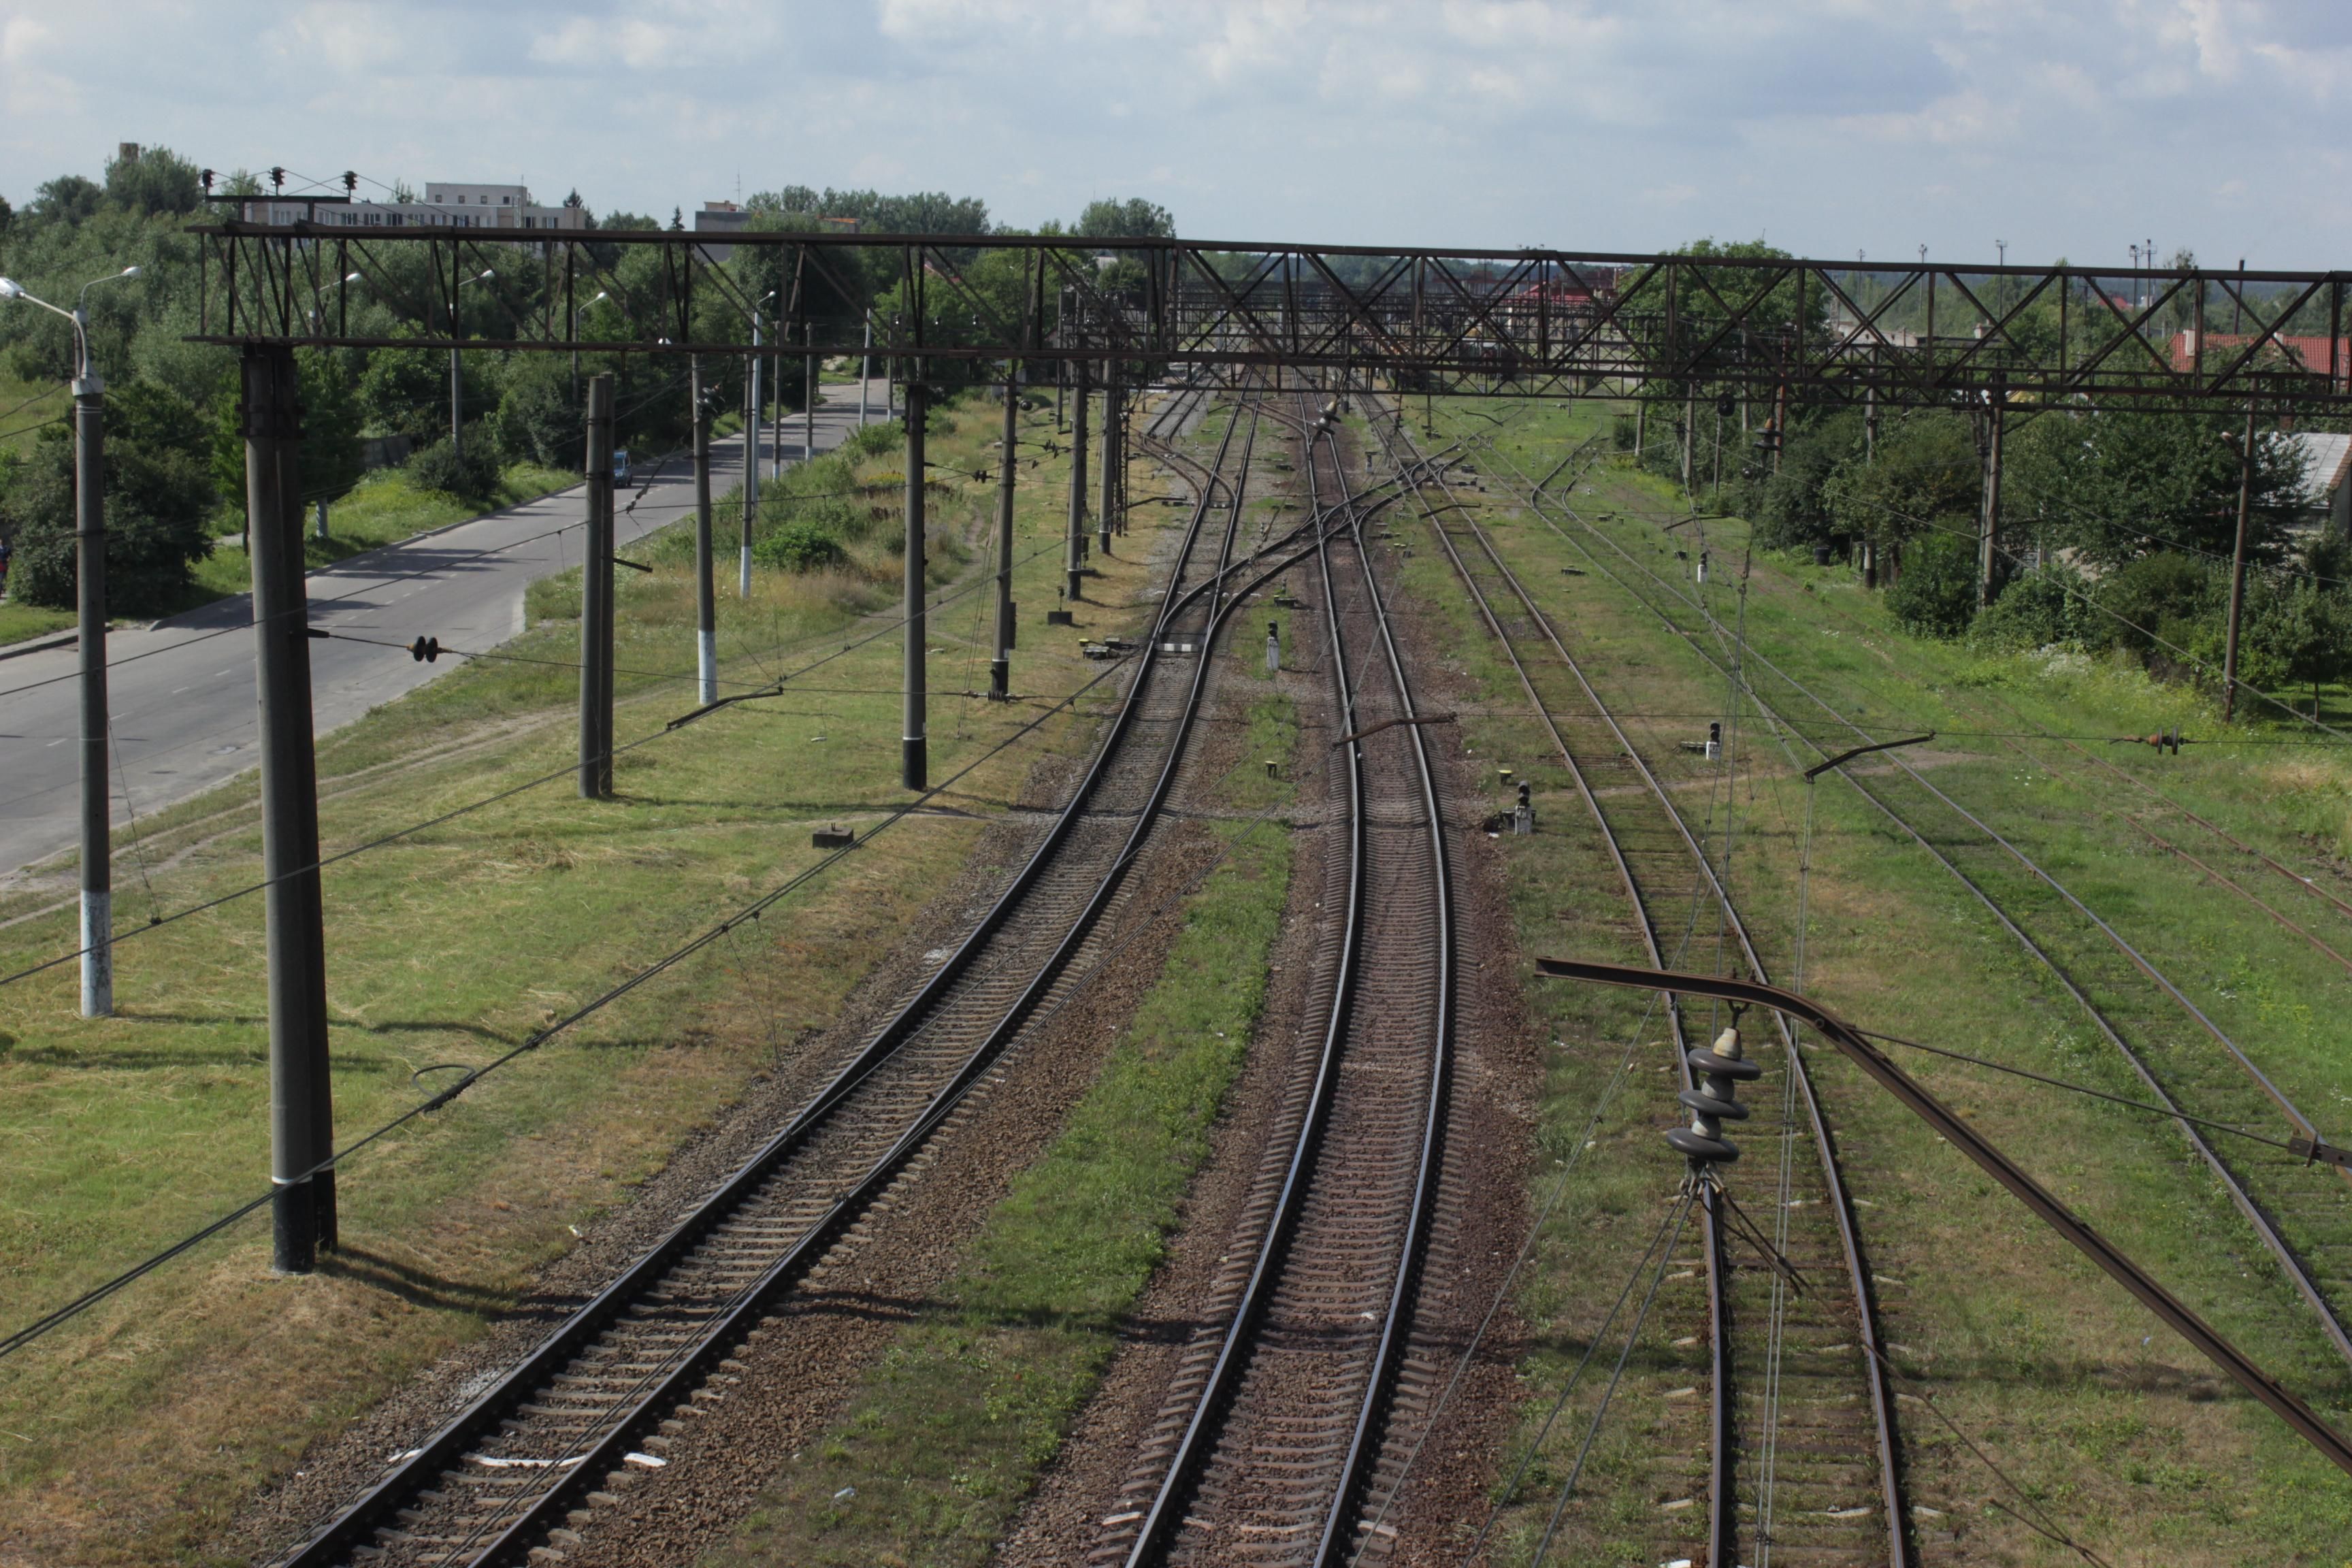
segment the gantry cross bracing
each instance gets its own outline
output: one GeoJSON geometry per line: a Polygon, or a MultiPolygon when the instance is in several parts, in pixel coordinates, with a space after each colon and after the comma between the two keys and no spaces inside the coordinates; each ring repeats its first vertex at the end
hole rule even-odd
{"type": "Polygon", "coordinates": [[[1375,376],[1392,387],[1460,395],[1680,398],[1702,393],[1899,407],[1979,403],[2197,410],[2352,406],[2352,349],[2344,321],[2347,273],[1858,263],[1761,258],[1239,243],[1188,239],[814,233],[363,228],[313,223],[270,226],[230,223],[199,228],[204,279],[197,341],[578,353],[744,353],[755,310],[772,324],[764,352],[837,356],[874,352],[902,376],[983,375],[995,363],[1121,363],[1210,380],[1276,372],[1311,386],[1375,376]]]}

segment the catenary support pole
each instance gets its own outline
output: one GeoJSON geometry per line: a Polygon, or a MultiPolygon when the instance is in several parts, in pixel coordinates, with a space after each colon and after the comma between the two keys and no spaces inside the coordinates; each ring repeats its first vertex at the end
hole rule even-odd
{"type": "Polygon", "coordinates": [[[1086,363],[1080,361],[1073,367],[1071,457],[1066,567],[1066,599],[1073,605],[1082,597],[1082,559],[1086,542],[1085,528],[1087,500],[1088,374],[1086,363]]]}
{"type": "Polygon", "coordinates": [[[751,593],[753,530],[758,511],[763,400],[760,318],[755,309],[751,326],[753,351],[749,359],[748,415],[739,561],[739,597],[749,598],[751,593]]]}
{"type": "Polygon", "coordinates": [[[2002,466],[2003,411],[2004,395],[1996,389],[1990,400],[1988,415],[1979,521],[1978,603],[1980,609],[1990,605],[1995,597],[2000,557],[2000,514],[2002,466]]]}
{"type": "Polygon", "coordinates": [[[2255,464],[2256,413],[2249,401],[2241,458],[2241,484],[2237,510],[2231,591],[2226,630],[2224,668],[2224,722],[2233,720],[2237,688],[2238,658],[2249,540],[2252,493],[2255,464]]]}
{"type": "Polygon", "coordinates": [[[904,576],[905,602],[904,695],[902,735],[902,784],[910,791],[927,788],[927,649],[925,536],[925,420],[927,388],[911,379],[905,387],[905,511],[904,576]]]}
{"type": "Polygon", "coordinates": [[[814,448],[814,426],[816,406],[820,390],[820,359],[814,352],[814,328],[813,321],[807,328],[811,352],[804,356],[804,398],[803,458],[803,463],[812,461],[816,454],[814,448]]]}
{"type": "Polygon", "coordinates": [[[869,390],[872,374],[871,334],[871,318],[869,312],[866,319],[861,363],[859,409],[859,429],[866,428],[869,421],[869,390]]]}
{"type": "MultiPolygon", "coordinates": [[[[448,377],[450,414],[450,436],[455,455],[463,457],[463,415],[461,370],[459,351],[453,347],[449,352],[448,377]]],[[[453,336],[456,325],[453,321],[453,336]]]]}
{"type": "Polygon", "coordinates": [[[306,591],[296,475],[299,437],[295,363],[289,345],[257,345],[247,348],[241,363],[259,712],[274,1194],[274,1267],[282,1273],[309,1273],[321,1247],[334,1244],[331,1173],[308,1174],[332,1153],[331,1088],[325,1028],[324,947],[318,848],[306,591]]]}
{"type": "Polygon", "coordinates": [[[709,705],[718,700],[715,604],[715,542],[710,468],[710,421],[698,356],[689,356],[689,386],[695,505],[695,542],[697,643],[699,702],[709,705]]]}
{"type": "Polygon", "coordinates": [[[74,402],[80,763],[80,1000],[83,1017],[110,1016],[113,1014],[110,889],[110,800],[108,763],[110,730],[107,666],[105,540],[103,514],[103,382],[85,355],[72,390],[74,402]]]}
{"type": "Polygon", "coordinates": [[[610,610],[613,590],[614,517],[614,381],[608,372],[592,377],[588,387],[586,458],[586,523],[583,556],[579,736],[579,793],[583,799],[600,799],[610,794],[612,714],[610,610]]]}
{"type": "Polygon", "coordinates": [[[1107,369],[1105,380],[1099,503],[1097,521],[1097,546],[1106,557],[1111,555],[1113,527],[1117,504],[1118,467],[1120,459],[1119,439],[1123,416],[1122,392],[1116,366],[1107,369]]]}
{"type": "Polygon", "coordinates": [[[1002,458],[998,479],[997,539],[996,649],[991,667],[991,697],[1001,700],[1009,696],[1009,666],[1016,634],[1016,607],[1012,596],[1012,573],[1017,463],[1017,440],[1020,403],[1016,381],[1009,377],[1003,385],[1004,407],[1002,458]]]}

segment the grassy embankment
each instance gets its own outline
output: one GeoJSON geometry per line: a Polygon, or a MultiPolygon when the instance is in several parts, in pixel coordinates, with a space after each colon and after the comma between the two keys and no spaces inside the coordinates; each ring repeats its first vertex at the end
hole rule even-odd
{"type": "MultiPolygon", "coordinates": [[[[415,487],[403,468],[382,469],[368,474],[352,492],[329,506],[329,538],[315,537],[313,519],[306,514],[306,559],[313,570],[423,533],[535,500],[580,483],[578,474],[520,462],[505,468],[498,491],[484,503],[415,487]]],[[[251,590],[250,561],[241,543],[242,514],[226,509],[215,524],[216,536],[211,554],[196,564],[193,590],[184,608],[251,590]]]]}
{"type": "MultiPolygon", "coordinates": [[[[710,1555],[712,1568],[782,1563],[807,1568],[888,1563],[982,1564],[1111,1359],[1119,1323],[1158,1264],[1187,1183],[1207,1152],[1207,1130],[1245,1056],[1286,893],[1292,851],[1278,818],[1215,824],[1223,858],[1181,910],[1185,924],[1155,985],[1057,1139],[992,1213],[964,1268],[898,1341],[832,1430],[789,1467],[728,1547],[710,1555]]],[[[1247,637],[1226,654],[1228,693],[1255,690],[1239,766],[1219,785],[1220,807],[1234,814],[1273,813],[1289,799],[1290,785],[1257,773],[1256,759],[1290,756],[1297,734],[1288,704],[1254,667],[1247,637]]]]}
{"type": "MultiPolygon", "coordinates": [[[[248,1222],[0,1366],[0,1560],[165,1563],[194,1557],[238,1500],[420,1364],[479,1332],[593,1215],[614,1205],[838,1002],[926,896],[966,865],[980,821],[924,815],[874,840],[756,928],[739,933],[357,1159],[341,1177],[345,1251],[310,1279],[269,1278],[266,1221],[248,1222]]],[[[556,618],[506,649],[552,664],[477,661],[322,742],[322,838],[331,853],[550,773],[545,786],[331,868],[325,881],[338,1130],[346,1140],[419,1101],[440,1063],[480,1064],[817,858],[806,834],[814,820],[870,825],[898,791],[898,637],[887,634],[772,699],[743,703],[621,756],[615,802],[581,803],[570,779],[577,625],[556,618]]],[[[78,1021],[70,963],[0,992],[0,1321],[17,1326],[268,1186],[263,910],[251,897],[129,939],[118,949],[118,1017],[78,1021]]],[[[1025,625],[1016,684],[1039,698],[1002,708],[945,693],[984,683],[985,593],[961,597],[934,616],[933,777],[944,778],[1103,670],[1044,626],[1062,515],[1054,467],[1025,475],[1015,557],[1025,625]]],[[[752,599],[720,598],[722,674],[753,683],[841,647],[863,616],[886,627],[897,604],[894,505],[834,572],[761,574],[752,599]]],[[[142,824],[141,850],[117,868],[125,925],[252,885],[260,863],[249,777],[142,824]]],[[[652,736],[692,703],[692,579],[667,550],[654,575],[621,574],[619,667],[622,738],[652,736]]],[[[1001,808],[1042,752],[1087,744],[1090,721],[1056,719],[958,785],[948,798],[981,816],[1001,808]]],[[[994,491],[960,482],[936,490],[935,583],[977,576],[979,526],[994,491]]],[[[71,950],[72,915],[20,898],[1,910],[1,973],[71,950]]],[[[932,440],[937,459],[971,469],[991,462],[998,415],[982,406],[932,440]]],[[[1128,606],[1142,587],[1141,547],[1102,563],[1101,605],[1128,606]]],[[[1136,610],[1082,610],[1082,636],[1127,629],[1136,610]]],[[[531,595],[535,616],[560,616],[578,590],[556,580],[531,595]]],[[[876,481],[897,463],[886,456],[858,465],[876,481]]],[[[1136,545],[1163,520],[1140,516],[1136,545]]]]}
{"type": "MultiPolygon", "coordinates": [[[[1840,1136],[1906,1394],[1929,1396],[2069,1530],[2112,1563],[2336,1564],[2352,1531],[2352,1486],[1858,1073],[1822,1057],[1814,1073],[1840,1136]]],[[[1987,655],[1903,636],[1844,571],[1759,558],[1746,596],[1747,641],[1877,734],[1940,731],[1919,762],[1941,786],[2069,883],[2172,976],[2324,1125],[2344,1102],[2339,1054],[2324,1026],[2343,972],[2116,819],[2146,802],[2061,746],[2009,735],[2124,736],[2180,723],[2220,739],[2176,760],[2092,742],[2094,749],[2312,876],[2340,879],[2352,775],[2335,752],[2274,745],[2277,731],[2218,731],[2197,697],[2120,667],[2066,658],[1987,655]]],[[[2082,1016],[1951,879],[1839,782],[1822,782],[1812,843],[1806,987],[1860,1022],[2131,1096],[2142,1091],[2082,1016]]],[[[2174,1132],[2147,1118],[1973,1068],[1913,1055],[1906,1065],[2258,1359],[2342,1422],[2352,1384],[2238,1216],[2174,1132]]],[[[1790,761],[1751,714],[1741,718],[1737,773],[1721,782],[1676,750],[1726,710],[1724,679],[1556,531],[1502,496],[1463,491],[1650,756],[1717,847],[1733,833],[1732,880],[1768,965],[1790,973],[1805,799],[1790,761]]],[[[1527,1442],[1660,1215],[1678,1167],[1657,1133],[1677,1116],[1666,1095],[1662,1024],[1632,999],[1529,978],[1532,1003],[1552,1033],[1543,1164],[1557,1176],[1629,1049],[1632,1064],[1546,1227],[1519,1306],[1535,1331],[1527,1442]]],[[[1535,779],[1543,832],[1503,842],[1523,950],[1637,959],[1597,836],[1440,552],[1425,540],[1404,567],[1408,581],[1451,620],[1465,670],[1487,700],[1466,731],[1478,753],[1535,779]]],[[[1570,1510],[1560,1561],[1609,1562],[1697,1536],[1695,1515],[1660,1512],[1702,1478],[1700,1403],[1667,1395],[1703,1379],[1702,1351],[1669,1342],[1694,1331],[1700,1285],[1669,1282],[1570,1510]]],[[[2073,1562],[1989,1504],[2024,1507],[1917,1402],[1900,1408],[1911,1500],[1937,1510],[1914,1528],[1972,1561],[2073,1562]]],[[[1683,512],[1664,483],[1603,466],[1569,500],[1628,550],[1734,626],[1744,524],[1710,521],[1711,583],[1697,590],[1653,519],[1683,512]]],[[[1565,1476],[1593,1402],[1573,1400],[1504,1521],[1505,1562],[1522,1561],[1565,1476]]],[[[1541,474],[1607,416],[1603,409],[1540,407],[1507,437],[1541,474]]],[[[1734,1173],[1750,1213],[1769,1211],[1769,1160],[1734,1173]]],[[[1489,426],[1441,405],[1440,430],[1470,437],[1489,426]]],[[[1713,963],[1711,919],[1685,961],[1713,963]]]]}

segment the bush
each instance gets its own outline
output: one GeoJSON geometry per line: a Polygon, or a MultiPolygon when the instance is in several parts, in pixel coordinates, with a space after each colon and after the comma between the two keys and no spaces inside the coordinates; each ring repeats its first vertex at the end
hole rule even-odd
{"type": "Polygon", "coordinates": [[[754,541],[753,557],[760,564],[796,572],[809,572],[839,566],[848,559],[841,541],[817,521],[801,518],[768,531],[754,541]]]}
{"type": "Polygon", "coordinates": [[[495,496],[501,476],[500,467],[483,432],[470,431],[462,455],[446,437],[414,455],[404,468],[412,483],[420,489],[442,492],[463,500],[485,503],[495,496]]]}
{"type": "Polygon", "coordinates": [[[1949,638],[1965,634],[1975,613],[1977,553],[1971,541],[1937,532],[1922,536],[1903,544],[1900,576],[1886,594],[1886,606],[1900,626],[1916,635],[1949,638]]]}
{"type": "Polygon", "coordinates": [[[2089,605],[2087,586],[2078,574],[2067,567],[2053,565],[2030,573],[2014,581],[1969,627],[1969,641],[1988,649],[2034,649],[2064,642],[2096,647],[2109,641],[2106,619],[2089,605]]]}
{"type": "Polygon", "coordinates": [[[2214,616],[2227,599],[2226,574],[2183,552],[2159,552],[2130,561],[2109,574],[2098,586],[2096,601],[2113,616],[2107,635],[2143,654],[2158,649],[2157,637],[2186,648],[2196,641],[2199,624],[2214,616]]]}
{"type": "MultiPolygon", "coordinates": [[[[184,400],[162,388],[130,382],[109,398],[104,462],[107,598],[110,612],[132,616],[166,614],[179,603],[191,582],[193,564],[210,552],[211,541],[205,520],[214,497],[208,437],[201,416],[184,400]]],[[[62,430],[46,431],[7,497],[7,510],[16,528],[10,592],[26,604],[71,608],[77,598],[73,444],[62,430]]]]}

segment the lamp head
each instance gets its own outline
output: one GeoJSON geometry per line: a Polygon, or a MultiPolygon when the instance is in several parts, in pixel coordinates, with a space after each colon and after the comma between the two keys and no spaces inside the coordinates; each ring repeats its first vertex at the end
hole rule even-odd
{"type": "Polygon", "coordinates": [[[22,287],[13,279],[0,275],[0,300],[12,300],[22,297],[25,291],[22,287]]]}
{"type": "Polygon", "coordinates": [[[363,274],[359,271],[352,271],[345,276],[343,281],[347,283],[363,280],[363,274]]]}
{"type": "Polygon", "coordinates": [[[138,265],[133,264],[125,267],[118,276],[125,278],[134,278],[140,275],[141,269],[138,265]]]}

